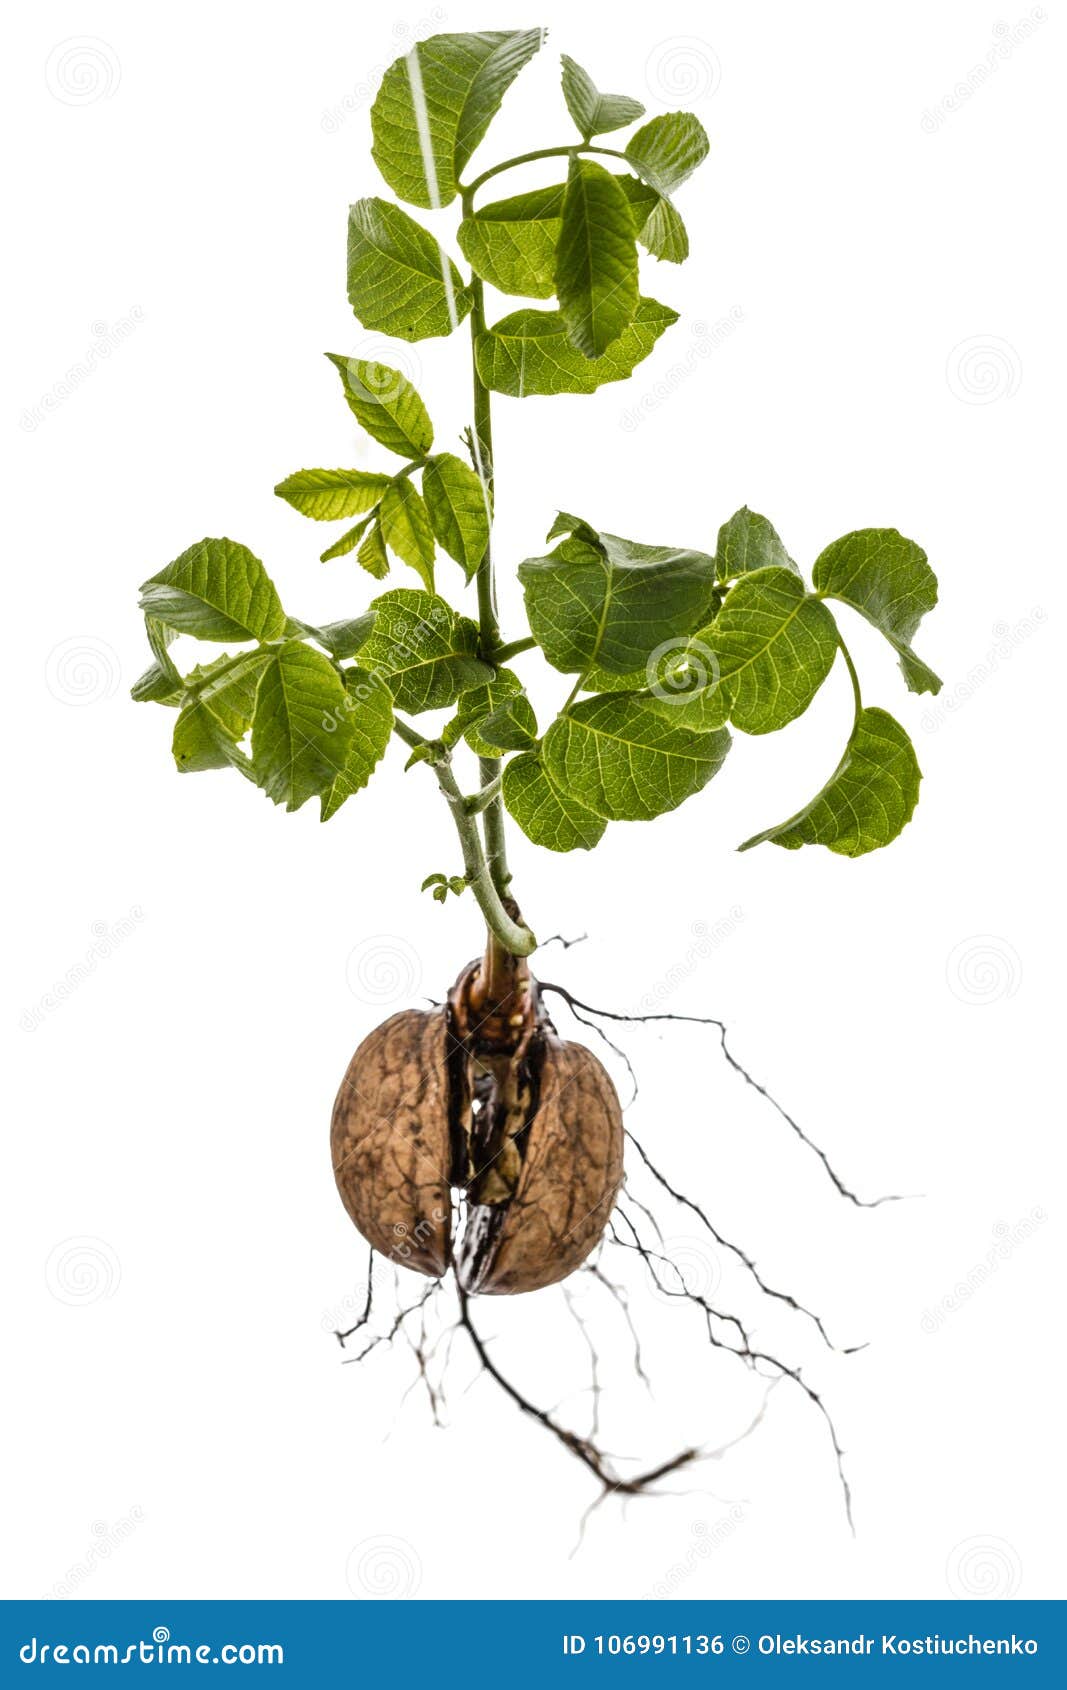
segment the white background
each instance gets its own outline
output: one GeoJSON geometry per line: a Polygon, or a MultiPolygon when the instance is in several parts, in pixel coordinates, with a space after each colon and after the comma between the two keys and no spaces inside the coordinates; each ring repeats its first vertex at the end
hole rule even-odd
{"type": "MultiPolygon", "coordinates": [[[[8,1124],[3,1232],[8,1309],[6,1595],[124,1596],[1052,1595],[1063,1533],[1055,1493],[1062,1442],[1062,1083],[1058,914],[1062,575],[1062,298],[1051,187],[1063,71],[1061,18],[964,4],[666,5],[628,10],[572,0],[524,20],[492,5],[187,5],[178,12],[91,0],[22,9],[5,60],[8,186],[6,684],[8,1124]],[[643,1081],[630,1122],[662,1164],[757,1256],[764,1275],[816,1307],[852,1358],[828,1353],[807,1322],[761,1301],[683,1210],[657,1206],[695,1285],[714,1285],[826,1395],[847,1451],[858,1536],[848,1535],[824,1425],[792,1384],[778,1386],[753,1437],[652,1501],[604,1504],[571,1557],[591,1486],[581,1468],[481,1379],[461,1338],[452,1352],[445,1430],[434,1429],[405,1344],[348,1367],[329,1331],[361,1302],[366,1257],[334,1194],[326,1142],[331,1099],[354,1044],[387,1012],[443,990],[479,942],[472,905],[418,896],[425,872],[459,867],[447,818],[425,770],[403,775],[398,754],[331,826],[277,811],[230,774],[179,779],[169,758],[170,715],[127,699],[146,658],[138,584],[202,535],[229,533],[265,558],[290,611],[313,620],[355,612],[375,590],[349,560],[318,565],[324,535],[271,495],[274,482],[305,464],[380,464],[384,453],[358,435],[323,351],[385,352],[351,317],[344,293],[345,205],[381,187],[369,157],[368,101],[384,66],[421,33],[542,21],[553,36],[510,95],[479,161],[569,137],[557,84],[560,49],[655,112],[691,103],[712,135],[712,157],[679,197],[694,249],[685,269],[649,263],[645,287],[683,315],[631,383],[585,398],[496,403],[500,556],[507,632],[521,627],[511,565],[537,550],[558,505],[636,539],[713,548],[718,524],[744,501],[771,516],[798,561],[855,526],[894,524],[926,546],[943,588],[918,647],[947,680],[940,700],[910,696],[878,635],[850,629],[870,700],[892,709],[913,735],[925,776],[917,817],[894,847],[864,860],[733,846],[805,800],[836,763],[851,704],[838,670],[804,719],[770,741],[742,738],[712,788],[654,826],[614,826],[593,858],[512,847],[518,888],[535,926],[590,938],[539,966],[597,1003],[724,1015],[738,1053],[787,1103],[861,1193],[914,1192],[916,1200],[864,1212],[847,1205],[773,1112],[725,1067],[711,1032],[639,1030],[625,1037],[643,1081]]],[[[619,1313],[588,1280],[576,1282],[605,1357],[605,1439],[619,1455],[657,1459],[693,1438],[714,1449],[739,1434],[761,1405],[763,1384],[707,1348],[698,1316],[648,1295],[624,1259],[657,1396],[642,1397],[619,1313]]],[[[539,1400],[585,1426],[588,1355],[555,1290],[478,1310],[498,1358],[539,1400]]],[[[446,339],[393,350],[426,396],[446,446],[469,418],[466,349],[446,339]]],[[[561,689],[530,680],[546,712],[561,689]]]]}

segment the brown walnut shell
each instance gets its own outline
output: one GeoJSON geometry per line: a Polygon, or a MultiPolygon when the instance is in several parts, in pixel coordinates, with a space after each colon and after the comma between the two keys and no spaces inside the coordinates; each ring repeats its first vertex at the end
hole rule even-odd
{"type": "Polygon", "coordinates": [[[469,1292],[504,1294],[527,1292],[559,1282],[579,1267],[600,1239],[616,1199],[623,1175],[623,1122],[616,1089],[603,1066],[585,1046],[563,1041],[547,1026],[539,1034],[540,1051],[532,1056],[537,1092],[535,1109],[521,1136],[521,1169],[512,1199],[500,1207],[472,1206],[458,1266],[461,1281],[469,1292]]]}
{"type": "Polygon", "coordinates": [[[451,1195],[452,1155],[448,1012],[444,1007],[425,1012],[411,1009],[397,1013],[369,1034],[353,1055],[333,1107],[331,1146],[336,1183],[347,1212],[367,1241],[387,1259],[432,1277],[443,1276],[451,1262],[451,1195]]]}

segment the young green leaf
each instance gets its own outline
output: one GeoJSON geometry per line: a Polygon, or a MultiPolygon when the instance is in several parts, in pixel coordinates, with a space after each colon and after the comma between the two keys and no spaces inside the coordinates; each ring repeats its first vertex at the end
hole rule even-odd
{"type": "Polygon", "coordinates": [[[594,848],[606,830],[606,821],[556,785],[539,754],[530,752],[513,758],[503,767],[502,794],[508,812],[533,843],[558,852],[594,848]]]}
{"type": "Polygon", "coordinates": [[[709,148],[708,138],[698,119],[690,113],[676,112],[654,117],[630,139],[625,149],[625,156],[642,180],[663,196],[668,196],[691,175],[707,155],[709,148]]]}
{"type": "Polygon", "coordinates": [[[374,611],[369,611],[354,618],[341,620],[319,626],[312,625],[290,618],[286,631],[288,636],[296,638],[311,638],[324,646],[338,662],[353,657],[370,636],[375,622],[374,611]]]}
{"type": "Polygon", "coordinates": [[[633,321],[601,357],[589,360],[571,344],[562,313],[523,309],[510,314],[476,338],[476,359],[481,380],[493,390],[514,397],[568,393],[590,394],[603,384],[628,378],[637,364],[650,353],[660,335],[677,320],[677,313],[653,300],[640,299],[633,321]]]}
{"type": "Polygon", "coordinates": [[[818,593],[849,605],[881,631],[899,655],[900,665],[910,691],[938,693],[943,682],[911,649],[911,641],[923,616],[937,604],[937,579],[922,548],[893,529],[870,529],[853,532],[832,543],[820,555],[813,568],[813,583],[818,593]]]}
{"type": "Polygon", "coordinates": [[[375,519],[375,512],[372,511],[344,534],[320,555],[320,562],[326,562],[349,553],[359,545],[367,530],[375,519]]]}
{"type": "Polygon", "coordinates": [[[525,750],[537,743],[537,722],[535,712],[524,691],[507,698],[487,715],[478,726],[479,738],[491,747],[493,752],[517,750],[525,750]]]}
{"type": "Polygon", "coordinates": [[[654,257],[673,263],[683,263],[689,255],[689,241],[685,225],[681,217],[669,199],[660,197],[638,231],[638,239],[654,257]]]}
{"type": "Polygon", "coordinates": [[[350,209],[348,243],[348,298],[361,324],[408,341],[449,334],[471,308],[471,296],[457,269],[434,237],[398,207],[384,200],[371,198],[356,202],[350,209]]]}
{"type": "Polygon", "coordinates": [[[898,836],[912,816],[918,797],[921,774],[913,747],[905,731],[887,712],[877,708],[866,708],[859,712],[842,760],[830,780],[810,803],[788,820],[747,840],[739,849],[746,850],[767,840],[792,850],[806,844],[822,844],[837,853],[853,858],[887,845],[898,836]]]}
{"type": "Polygon", "coordinates": [[[481,757],[495,757],[499,749],[481,738],[479,730],[481,722],[511,698],[523,693],[522,684],[518,676],[510,669],[501,666],[495,673],[492,679],[464,691],[459,699],[456,715],[445,727],[441,736],[448,747],[454,746],[462,737],[474,753],[481,757]]]}
{"type": "Polygon", "coordinates": [[[360,515],[373,510],[390,484],[390,478],[385,474],[349,469],[306,469],[294,473],[275,486],[274,492],[301,513],[316,521],[333,520],[360,515]]]}
{"type": "Polygon", "coordinates": [[[381,502],[379,519],[381,534],[388,545],[401,560],[414,568],[428,591],[433,592],[434,580],[433,563],[435,552],[433,529],[424,500],[409,478],[402,476],[391,482],[381,502]]]}
{"type": "Polygon", "coordinates": [[[538,189],[483,206],[460,224],[457,235],[459,245],[477,275],[502,292],[534,298],[550,298],[555,292],[555,257],[562,219],[565,185],[561,184],[538,189]]]}
{"type": "Polygon", "coordinates": [[[542,743],[542,760],[555,785],[607,820],[647,820],[676,807],[706,784],[720,768],[731,743],[727,730],[700,734],[674,726],[632,694],[614,693],[580,701],[552,723],[542,743]]]}
{"type": "Polygon", "coordinates": [[[710,653],[718,667],[720,684],[728,696],[730,720],[745,733],[761,734],[780,729],[807,709],[833,664],[838,643],[835,621],[822,602],[808,594],[801,579],[787,568],[773,567],[744,575],[731,590],[713,623],[693,638],[695,653],[710,653]]]}
{"type": "Polygon", "coordinates": [[[274,802],[294,811],[311,797],[328,792],[337,776],[344,770],[353,733],[352,716],[344,683],[329,658],[298,641],[290,639],[272,650],[259,684],[252,723],[252,769],[255,780],[274,802]]]}
{"type": "Polygon", "coordinates": [[[569,112],[584,140],[588,142],[593,136],[608,133],[627,126],[643,116],[645,108],[637,101],[627,96],[600,93],[589,74],[567,55],[562,55],[562,89],[569,112]]]}
{"type": "Polygon", "coordinates": [[[546,556],[524,560],[518,570],[531,631],[550,663],[565,673],[582,673],[593,665],[622,675],[642,667],[657,647],[692,633],[706,617],[714,590],[713,559],[702,553],[674,548],[646,546],[602,532],[593,543],[578,537],[565,540],[546,556]]]}
{"type": "Polygon", "coordinates": [[[244,546],[225,538],[202,540],[142,585],[140,608],[172,629],[208,640],[275,640],[283,635],[286,618],[278,594],[261,561],[244,546]]]}
{"type": "Polygon", "coordinates": [[[147,637],[154,661],[131,687],[131,698],[137,702],[153,702],[170,706],[178,705],[182,699],[184,684],[181,676],[169,654],[168,648],[177,633],[153,617],[145,616],[147,637]]]}
{"type": "Polygon", "coordinates": [[[431,449],[433,442],[433,426],[423,401],[411,382],[400,372],[380,363],[332,354],[326,354],[340,374],[346,402],[362,427],[378,442],[399,455],[414,460],[421,460],[431,449]]]}
{"type": "Polygon", "coordinates": [[[593,160],[574,156],[570,164],[556,262],[556,290],[569,339],[588,360],[600,358],[632,322],[638,305],[638,261],[634,225],[628,199],[613,175],[593,160]]]}
{"type": "Polygon", "coordinates": [[[376,520],[360,545],[357,554],[358,563],[374,578],[380,580],[386,578],[389,572],[389,562],[382,530],[380,522],[376,520]]]}
{"type": "Polygon", "coordinates": [[[343,766],[327,789],[321,792],[321,821],[328,821],[347,799],[367,784],[374,769],[386,750],[393,728],[392,695],[383,680],[363,669],[356,667],[345,671],[344,684],[350,713],[351,733],[343,766]]]}
{"type": "Polygon", "coordinates": [[[799,574],[797,566],[785,549],[777,533],[768,519],[744,506],[721,526],[718,533],[716,553],[716,569],[719,580],[724,582],[744,574],[770,567],[784,567],[799,574]]]}
{"type": "Polygon", "coordinates": [[[172,749],[179,772],[199,772],[231,766],[248,773],[248,760],[238,746],[252,721],[258,683],[271,658],[267,651],[255,651],[232,656],[224,655],[207,666],[197,666],[186,679],[184,702],[175,726],[172,749]]]}
{"type": "Polygon", "coordinates": [[[456,195],[459,177],[482,138],[513,80],[542,44],[543,30],[436,35],[416,44],[409,54],[397,59],[385,73],[371,111],[374,159],[386,182],[404,201],[434,210],[448,204],[456,195]]]}
{"type": "Polygon", "coordinates": [[[430,593],[412,589],[395,589],[380,596],[371,606],[378,613],[374,631],[360,651],[361,666],[385,677],[398,707],[414,713],[448,706],[464,691],[492,678],[493,670],[477,659],[478,628],[476,623],[457,615],[444,600],[430,593]]]}
{"type": "Polygon", "coordinates": [[[469,582],[475,574],[489,542],[489,521],[486,491],[476,473],[459,458],[451,454],[439,454],[429,459],[423,471],[422,492],[436,539],[447,553],[462,567],[469,582]]]}

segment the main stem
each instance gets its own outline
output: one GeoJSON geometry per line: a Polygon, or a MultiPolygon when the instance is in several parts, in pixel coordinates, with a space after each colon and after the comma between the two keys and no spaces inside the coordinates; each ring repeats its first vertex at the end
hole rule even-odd
{"type": "MultiPolygon", "coordinates": [[[[479,373],[476,354],[478,336],[485,331],[484,290],[480,278],[472,278],[471,340],[474,424],[473,437],[476,465],[486,503],[489,535],[477,573],[477,590],[481,655],[497,662],[501,639],[497,609],[491,534],[494,496],[493,442],[490,392],[479,373]]],[[[507,860],[504,804],[498,792],[482,812],[485,855],[492,887],[524,934],[528,933],[510,894],[511,877],[507,860]]],[[[498,927],[488,926],[485,965],[486,987],[490,997],[504,998],[514,989],[517,956],[527,955],[532,945],[517,951],[504,942],[498,927]]],[[[500,780],[501,758],[482,757],[479,764],[482,789],[500,780]]],[[[469,215],[471,192],[464,194],[464,215],[469,215]]]]}

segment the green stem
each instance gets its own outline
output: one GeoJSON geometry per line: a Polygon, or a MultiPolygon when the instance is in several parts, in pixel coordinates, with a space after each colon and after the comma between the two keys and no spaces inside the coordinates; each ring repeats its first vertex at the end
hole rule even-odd
{"type": "Polygon", "coordinates": [[[446,748],[429,739],[400,717],[394,718],[394,731],[411,748],[433,747],[428,760],[452,815],[462,850],[464,875],[484,918],[491,936],[508,955],[519,957],[528,956],[536,948],[536,938],[525,925],[515,921],[504,906],[484,851],[476,817],[471,810],[471,801],[465,798],[453,773],[450,756],[446,748]]]}
{"type": "Polygon", "coordinates": [[[863,708],[859,678],[854,661],[839,632],[837,638],[839,648],[846,664],[853,690],[855,709],[855,716],[857,720],[863,708]]]}
{"type": "Polygon", "coordinates": [[[495,665],[499,665],[508,661],[513,657],[536,647],[537,642],[533,636],[527,636],[498,647],[492,654],[492,660],[495,665]]]}
{"type": "Polygon", "coordinates": [[[464,200],[464,215],[470,215],[469,201],[480,187],[498,175],[521,165],[552,157],[571,157],[581,153],[590,153],[617,158],[629,163],[624,153],[614,149],[595,146],[589,143],[578,142],[570,144],[538,149],[506,160],[484,172],[469,185],[460,189],[464,200]]]}

